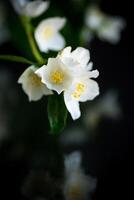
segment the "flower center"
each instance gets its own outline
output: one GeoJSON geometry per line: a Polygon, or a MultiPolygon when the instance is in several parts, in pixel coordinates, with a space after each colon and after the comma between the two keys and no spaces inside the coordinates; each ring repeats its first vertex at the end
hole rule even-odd
{"type": "Polygon", "coordinates": [[[43,31],[43,37],[46,37],[44,38],[49,39],[53,36],[54,32],[52,27],[50,26],[49,26],[45,27],[45,29],[43,31]]]}
{"type": "Polygon", "coordinates": [[[51,74],[51,81],[56,84],[61,84],[63,82],[64,76],[64,75],[62,71],[57,71],[59,70],[55,71],[51,74]]]}
{"type": "Polygon", "coordinates": [[[41,78],[35,74],[34,73],[31,75],[30,82],[33,86],[34,85],[38,86],[42,85],[41,80],[41,78]]]}
{"type": "Polygon", "coordinates": [[[81,83],[78,83],[76,86],[76,90],[73,92],[72,97],[76,99],[79,99],[85,90],[85,85],[81,83]]]}

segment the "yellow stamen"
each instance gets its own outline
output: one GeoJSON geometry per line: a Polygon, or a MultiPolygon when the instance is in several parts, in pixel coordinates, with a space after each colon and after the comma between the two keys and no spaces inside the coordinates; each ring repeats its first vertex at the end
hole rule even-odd
{"type": "Polygon", "coordinates": [[[81,83],[79,83],[76,85],[76,89],[72,95],[73,98],[79,99],[84,91],[85,91],[85,85],[81,83]]]}
{"type": "Polygon", "coordinates": [[[61,84],[63,82],[64,76],[63,72],[61,71],[57,71],[59,70],[55,71],[51,74],[51,79],[52,83],[59,84],[61,84]]]}
{"type": "Polygon", "coordinates": [[[33,73],[32,72],[30,79],[29,79],[31,84],[37,86],[38,86],[42,85],[41,78],[35,74],[33,73]]]}

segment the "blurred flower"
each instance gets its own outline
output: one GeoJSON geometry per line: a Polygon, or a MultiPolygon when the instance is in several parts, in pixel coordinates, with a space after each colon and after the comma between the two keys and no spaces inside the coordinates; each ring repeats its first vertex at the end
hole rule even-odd
{"type": "Polygon", "coordinates": [[[37,17],[44,13],[48,8],[49,6],[49,2],[47,1],[40,0],[36,0],[31,2],[28,0],[11,0],[11,2],[15,10],[18,14],[30,17],[37,17]]]}
{"type": "Polygon", "coordinates": [[[52,91],[51,91],[47,88],[45,84],[42,83],[40,78],[37,74],[33,73],[38,69],[36,67],[32,66],[30,66],[30,67],[26,69],[22,75],[20,77],[18,81],[18,83],[21,83],[22,85],[22,87],[25,93],[28,95],[29,101],[36,101],[41,99],[43,95],[48,95],[52,94],[52,91]]]}
{"type": "Polygon", "coordinates": [[[6,18],[6,9],[4,5],[5,4],[0,1],[0,44],[4,43],[5,42],[9,39],[9,31],[7,27],[6,18]]]}
{"type": "Polygon", "coordinates": [[[108,117],[114,119],[119,119],[121,116],[121,109],[120,105],[118,101],[118,95],[116,91],[112,90],[111,90],[108,92],[95,103],[95,105],[94,105],[88,109],[87,109],[85,114],[84,121],[87,126],[91,128],[95,128],[98,124],[102,117],[108,117]]]}
{"type": "Polygon", "coordinates": [[[90,193],[94,191],[96,186],[96,179],[89,176],[85,174],[82,167],[81,166],[81,156],[80,152],[74,152],[65,157],[65,176],[64,191],[65,199],[68,200],[73,200],[75,199],[80,200],[84,200],[89,199],[89,197],[90,193]]]}
{"type": "Polygon", "coordinates": [[[66,22],[66,18],[54,17],[53,18],[49,18],[42,21],[39,24],[35,31],[35,39],[38,45],[39,49],[43,52],[49,52],[47,51],[52,50],[57,51],[62,49],[65,45],[65,41],[63,37],[59,32],[64,26],[66,22]]]}
{"type": "Polygon", "coordinates": [[[66,106],[71,115],[74,120],[79,118],[81,114],[79,106],[79,102],[84,102],[88,100],[93,100],[99,93],[99,88],[97,82],[96,82],[90,78],[96,78],[99,74],[100,73],[96,70],[91,71],[92,67],[92,63],[89,63],[90,56],[89,54],[89,50],[79,47],[71,53],[71,47],[67,47],[61,53],[60,52],[56,58],[49,58],[47,66],[45,66],[45,65],[36,71],[39,77],[40,76],[43,83],[46,84],[49,89],[54,90],[59,94],[63,91],[64,91],[64,98],[66,106]]]}
{"type": "Polygon", "coordinates": [[[60,142],[65,146],[72,145],[80,145],[87,141],[88,134],[87,136],[86,132],[82,129],[84,128],[76,127],[70,127],[70,128],[61,134],[60,138],[60,142]]]}
{"type": "MultiPolygon", "coordinates": [[[[108,15],[104,13],[96,6],[90,6],[92,7],[88,8],[85,17],[85,25],[89,28],[89,32],[98,36],[99,38],[99,39],[110,42],[110,43],[115,44],[120,41],[121,35],[121,31],[125,28],[126,24],[125,20],[120,17],[113,17],[108,15]]],[[[87,33],[86,35],[82,35],[84,36],[88,36],[87,33]]],[[[88,40],[88,38],[85,38],[85,40],[88,40]]]]}

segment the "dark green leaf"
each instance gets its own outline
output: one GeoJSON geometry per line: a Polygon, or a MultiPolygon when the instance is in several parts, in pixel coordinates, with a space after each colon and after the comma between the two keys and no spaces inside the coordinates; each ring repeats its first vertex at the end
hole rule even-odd
{"type": "Polygon", "coordinates": [[[34,62],[30,61],[29,60],[25,58],[20,56],[8,55],[0,55],[0,60],[2,60],[16,62],[28,64],[34,64],[34,62]]]}
{"type": "Polygon", "coordinates": [[[58,134],[62,132],[60,131],[63,131],[66,125],[67,115],[68,112],[67,111],[66,107],[64,103],[63,95],[58,95],[57,94],[49,96],[48,101],[48,115],[51,131],[52,134],[58,134]]]}

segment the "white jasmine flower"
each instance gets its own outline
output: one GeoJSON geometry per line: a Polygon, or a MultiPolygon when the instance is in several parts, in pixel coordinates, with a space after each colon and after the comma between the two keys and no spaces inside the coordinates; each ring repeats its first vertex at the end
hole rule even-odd
{"type": "Polygon", "coordinates": [[[112,90],[110,90],[99,99],[98,100],[91,108],[87,109],[86,113],[85,114],[84,121],[87,126],[90,126],[90,128],[95,128],[98,124],[102,117],[108,117],[114,119],[119,119],[121,116],[121,108],[118,101],[118,95],[116,91],[112,90]]]}
{"type": "Polygon", "coordinates": [[[96,179],[95,179],[91,177],[86,175],[83,170],[81,166],[81,156],[80,152],[74,152],[65,158],[65,176],[64,191],[65,199],[68,200],[75,200],[73,199],[81,200],[85,200],[89,199],[90,193],[93,192],[96,186],[96,179]]]}
{"type": "Polygon", "coordinates": [[[108,15],[104,13],[96,6],[90,6],[92,7],[88,8],[85,16],[85,23],[88,28],[89,28],[89,32],[96,34],[101,40],[104,40],[112,43],[115,44],[120,40],[121,31],[125,28],[126,23],[125,20],[120,17],[113,17],[108,15]]]}
{"type": "Polygon", "coordinates": [[[80,112],[79,103],[80,102],[84,102],[88,100],[93,100],[99,93],[99,88],[97,82],[96,82],[90,78],[96,78],[99,74],[98,70],[89,71],[92,69],[92,65],[91,61],[89,64],[90,56],[89,50],[85,49],[86,48],[79,47],[75,50],[71,52],[71,47],[66,47],[59,55],[59,56],[63,62],[69,64],[71,58],[73,62],[73,66],[74,74],[76,74],[72,83],[68,89],[64,91],[64,98],[66,106],[71,115],[74,120],[79,118],[81,114],[80,112]]]}
{"type": "Polygon", "coordinates": [[[49,64],[45,65],[36,71],[36,74],[41,77],[41,79],[42,83],[46,84],[49,89],[54,90],[59,94],[63,91],[67,89],[70,85],[72,82],[72,76],[71,71],[58,57],[56,58],[50,58],[48,59],[48,63],[49,64]]]}
{"type": "Polygon", "coordinates": [[[96,81],[89,79],[93,77],[92,76],[84,80],[84,79],[75,80],[72,84],[70,88],[64,92],[64,98],[66,106],[71,115],[74,120],[79,118],[81,114],[79,106],[79,102],[84,102],[88,100],[93,100],[98,94],[99,96],[99,88],[97,82],[94,82],[96,81]]]}
{"type": "MultiPolygon", "coordinates": [[[[58,55],[63,62],[66,63],[70,62],[71,59],[76,67],[78,66],[79,68],[77,70],[80,68],[87,67],[88,63],[90,59],[90,55],[89,50],[81,47],[76,48],[75,50],[71,52],[71,47],[67,47],[63,49],[59,54],[60,55],[58,55]]],[[[75,67],[74,69],[76,69],[75,67]]]]}
{"type": "Polygon", "coordinates": [[[99,93],[99,88],[97,83],[93,80],[90,78],[96,78],[99,74],[100,73],[96,70],[91,71],[92,67],[92,63],[90,62],[89,64],[90,55],[88,50],[81,47],[79,47],[75,50],[71,52],[71,47],[67,47],[61,52],[60,52],[56,58],[49,58],[47,66],[44,66],[36,71],[39,77],[40,76],[43,83],[46,84],[49,89],[54,90],[59,94],[63,91],[64,93],[64,98],[66,106],[71,115],[74,120],[79,118],[80,117],[80,113],[79,102],[84,102],[88,100],[93,100],[99,93]]]}
{"type": "Polygon", "coordinates": [[[98,36],[101,40],[105,40],[110,42],[114,44],[115,44],[119,41],[120,41],[121,36],[120,33],[124,28],[125,26],[125,21],[120,17],[110,17],[106,20],[105,21],[105,25],[102,26],[100,30],[99,32],[98,30],[98,36]]]}
{"type": "Polygon", "coordinates": [[[28,95],[29,101],[36,101],[41,99],[43,95],[48,95],[52,94],[52,91],[49,90],[46,86],[46,85],[41,82],[41,78],[36,74],[35,75],[35,70],[36,72],[37,68],[33,66],[30,66],[30,67],[26,69],[22,75],[20,77],[18,81],[18,83],[21,83],[22,85],[22,87],[25,93],[28,95]]]}
{"type": "Polygon", "coordinates": [[[39,49],[43,52],[49,52],[47,51],[52,50],[57,51],[62,49],[65,45],[65,41],[63,37],[59,32],[64,26],[66,21],[65,18],[55,17],[51,18],[49,18],[42,21],[40,23],[36,29],[35,32],[35,39],[38,45],[39,49]]]}
{"type": "Polygon", "coordinates": [[[31,1],[27,0],[11,0],[11,1],[13,5],[15,10],[18,14],[30,17],[37,17],[39,16],[48,9],[49,6],[49,2],[48,1],[38,0],[31,1]]]}

